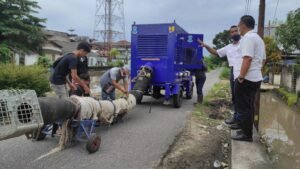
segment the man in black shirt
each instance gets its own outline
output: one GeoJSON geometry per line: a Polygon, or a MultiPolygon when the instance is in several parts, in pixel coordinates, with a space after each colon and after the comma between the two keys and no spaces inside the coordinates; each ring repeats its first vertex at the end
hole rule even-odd
{"type": "Polygon", "coordinates": [[[88,57],[86,56],[82,57],[81,57],[77,59],[77,74],[79,75],[83,74],[87,74],[88,72],[88,57]]]}
{"type": "Polygon", "coordinates": [[[53,74],[50,80],[51,82],[51,87],[59,98],[68,97],[68,93],[66,85],[67,82],[69,84],[71,89],[76,89],[76,86],[68,81],[67,80],[67,74],[71,74],[72,79],[76,82],[83,88],[85,93],[90,93],[90,90],[88,86],[78,77],[77,72],[77,60],[78,58],[86,56],[90,51],[90,47],[88,43],[86,42],[81,42],[77,47],[77,49],[71,53],[69,53],[63,56],[57,64],[55,65],[53,74]]]}

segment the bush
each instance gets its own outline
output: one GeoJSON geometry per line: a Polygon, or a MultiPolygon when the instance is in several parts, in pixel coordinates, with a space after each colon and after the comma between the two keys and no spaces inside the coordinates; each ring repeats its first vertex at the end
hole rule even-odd
{"type": "Polygon", "coordinates": [[[286,90],[283,88],[279,88],[275,90],[275,91],[279,93],[279,94],[284,100],[287,104],[289,106],[291,106],[297,103],[297,94],[291,93],[286,90]]]}
{"type": "Polygon", "coordinates": [[[35,65],[33,66],[20,66],[9,64],[0,64],[0,89],[30,89],[35,90],[38,96],[43,96],[46,92],[50,91],[50,87],[48,79],[48,73],[46,69],[40,66],[35,65]]]}
{"type": "Polygon", "coordinates": [[[219,78],[223,80],[227,79],[228,81],[230,78],[230,69],[227,67],[223,67],[223,68],[220,74],[219,78]]]}
{"type": "Polygon", "coordinates": [[[108,61],[108,66],[116,67],[120,67],[124,66],[124,63],[123,62],[118,60],[119,61],[109,62],[108,61]]]}
{"type": "Polygon", "coordinates": [[[226,57],[225,60],[222,58],[218,58],[220,57],[209,55],[211,56],[205,57],[204,56],[204,61],[206,64],[208,68],[208,70],[212,70],[216,68],[221,66],[225,61],[226,63],[226,57]]]}
{"type": "Polygon", "coordinates": [[[50,68],[52,66],[52,62],[51,61],[48,57],[44,56],[39,56],[37,63],[38,65],[43,67],[46,68],[50,68]]]}

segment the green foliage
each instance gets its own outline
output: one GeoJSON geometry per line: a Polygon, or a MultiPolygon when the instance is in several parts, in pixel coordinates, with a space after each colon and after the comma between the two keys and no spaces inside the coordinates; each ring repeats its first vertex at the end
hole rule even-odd
{"type": "Polygon", "coordinates": [[[223,64],[223,60],[221,58],[214,56],[211,55],[207,57],[204,57],[204,61],[206,64],[208,68],[208,70],[212,70],[216,68],[221,66],[223,64]]]}
{"type": "Polygon", "coordinates": [[[45,68],[47,68],[51,67],[52,63],[50,59],[48,57],[44,56],[39,56],[37,63],[37,65],[41,66],[45,68]]]}
{"type": "Polygon", "coordinates": [[[230,98],[230,89],[229,85],[230,85],[228,81],[227,82],[223,82],[215,84],[204,99],[204,103],[206,104],[210,102],[212,100],[220,99],[224,99],[229,100],[230,98]]]}
{"type": "Polygon", "coordinates": [[[276,30],[276,33],[277,39],[280,45],[284,48],[284,52],[288,53],[298,49],[299,51],[300,49],[300,8],[297,9],[297,10],[289,12],[287,19],[285,23],[280,25],[276,30]]]}
{"type": "Polygon", "coordinates": [[[277,44],[273,39],[272,37],[264,37],[264,41],[266,48],[266,53],[268,62],[279,62],[281,60],[282,56],[281,52],[277,44]]]}
{"type": "Polygon", "coordinates": [[[36,65],[32,66],[20,66],[9,64],[1,64],[0,67],[0,90],[3,89],[31,89],[35,90],[38,96],[43,96],[46,92],[50,91],[49,81],[48,80],[47,70],[44,68],[36,65]]]}
{"type": "Polygon", "coordinates": [[[10,54],[10,51],[7,45],[5,44],[1,44],[0,42],[0,64],[3,63],[9,63],[10,59],[9,52],[10,54]]]}
{"type": "Polygon", "coordinates": [[[230,69],[227,67],[223,67],[223,68],[220,74],[219,78],[223,80],[229,80],[230,78],[230,69]]]}
{"type": "Polygon", "coordinates": [[[291,93],[282,88],[280,88],[276,89],[276,90],[281,96],[288,105],[291,106],[297,103],[297,94],[291,93]]]}
{"type": "Polygon", "coordinates": [[[213,42],[213,43],[217,49],[221,48],[231,43],[230,34],[229,30],[224,30],[224,31],[219,33],[214,37],[213,42]]]}
{"type": "Polygon", "coordinates": [[[124,63],[122,61],[118,60],[119,61],[109,62],[108,61],[108,66],[116,67],[120,67],[124,66],[124,63]]]}
{"type": "Polygon", "coordinates": [[[31,51],[36,52],[41,52],[43,43],[44,43],[45,37],[42,32],[43,25],[41,25],[46,19],[41,19],[32,15],[37,13],[36,9],[39,9],[38,2],[31,0],[1,0],[0,3],[0,44],[5,44],[11,48],[15,49],[21,52],[27,52],[31,51]]]}
{"type": "Polygon", "coordinates": [[[121,53],[116,49],[116,48],[112,48],[109,52],[110,59],[111,58],[117,58],[115,57],[121,53]]]}

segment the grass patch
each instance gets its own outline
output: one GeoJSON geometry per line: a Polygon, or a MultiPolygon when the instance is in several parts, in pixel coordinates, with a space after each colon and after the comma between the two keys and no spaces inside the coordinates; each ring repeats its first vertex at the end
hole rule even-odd
{"type": "Polygon", "coordinates": [[[289,92],[283,88],[277,88],[279,89],[275,89],[275,90],[282,98],[287,104],[289,106],[295,105],[297,102],[297,95],[293,93],[289,92]]]}
{"type": "Polygon", "coordinates": [[[207,96],[205,96],[204,100],[204,104],[206,104],[206,105],[210,102],[214,100],[222,99],[229,100],[230,100],[230,86],[229,81],[225,80],[227,81],[224,80],[219,83],[215,84],[210,91],[209,91],[207,96]]]}
{"type": "Polygon", "coordinates": [[[197,104],[194,113],[193,111],[193,115],[199,119],[204,124],[210,126],[215,126],[219,124],[220,124],[221,120],[229,116],[230,108],[230,95],[229,82],[228,80],[224,80],[219,83],[214,85],[210,91],[209,91],[207,96],[205,96],[204,100],[204,104],[197,104]]]}
{"type": "Polygon", "coordinates": [[[226,67],[223,67],[221,73],[220,72],[219,78],[223,80],[229,80],[230,78],[230,70],[231,72],[230,68],[226,67]]]}

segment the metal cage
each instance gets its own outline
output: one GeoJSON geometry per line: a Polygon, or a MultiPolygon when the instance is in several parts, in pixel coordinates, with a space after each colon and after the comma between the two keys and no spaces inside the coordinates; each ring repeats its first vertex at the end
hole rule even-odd
{"type": "Polygon", "coordinates": [[[33,132],[42,127],[43,125],[43,120],[38,100],[37,96],[34,90],[0,90],[0,140],[2,140],[14,137],[33,132]]]}

